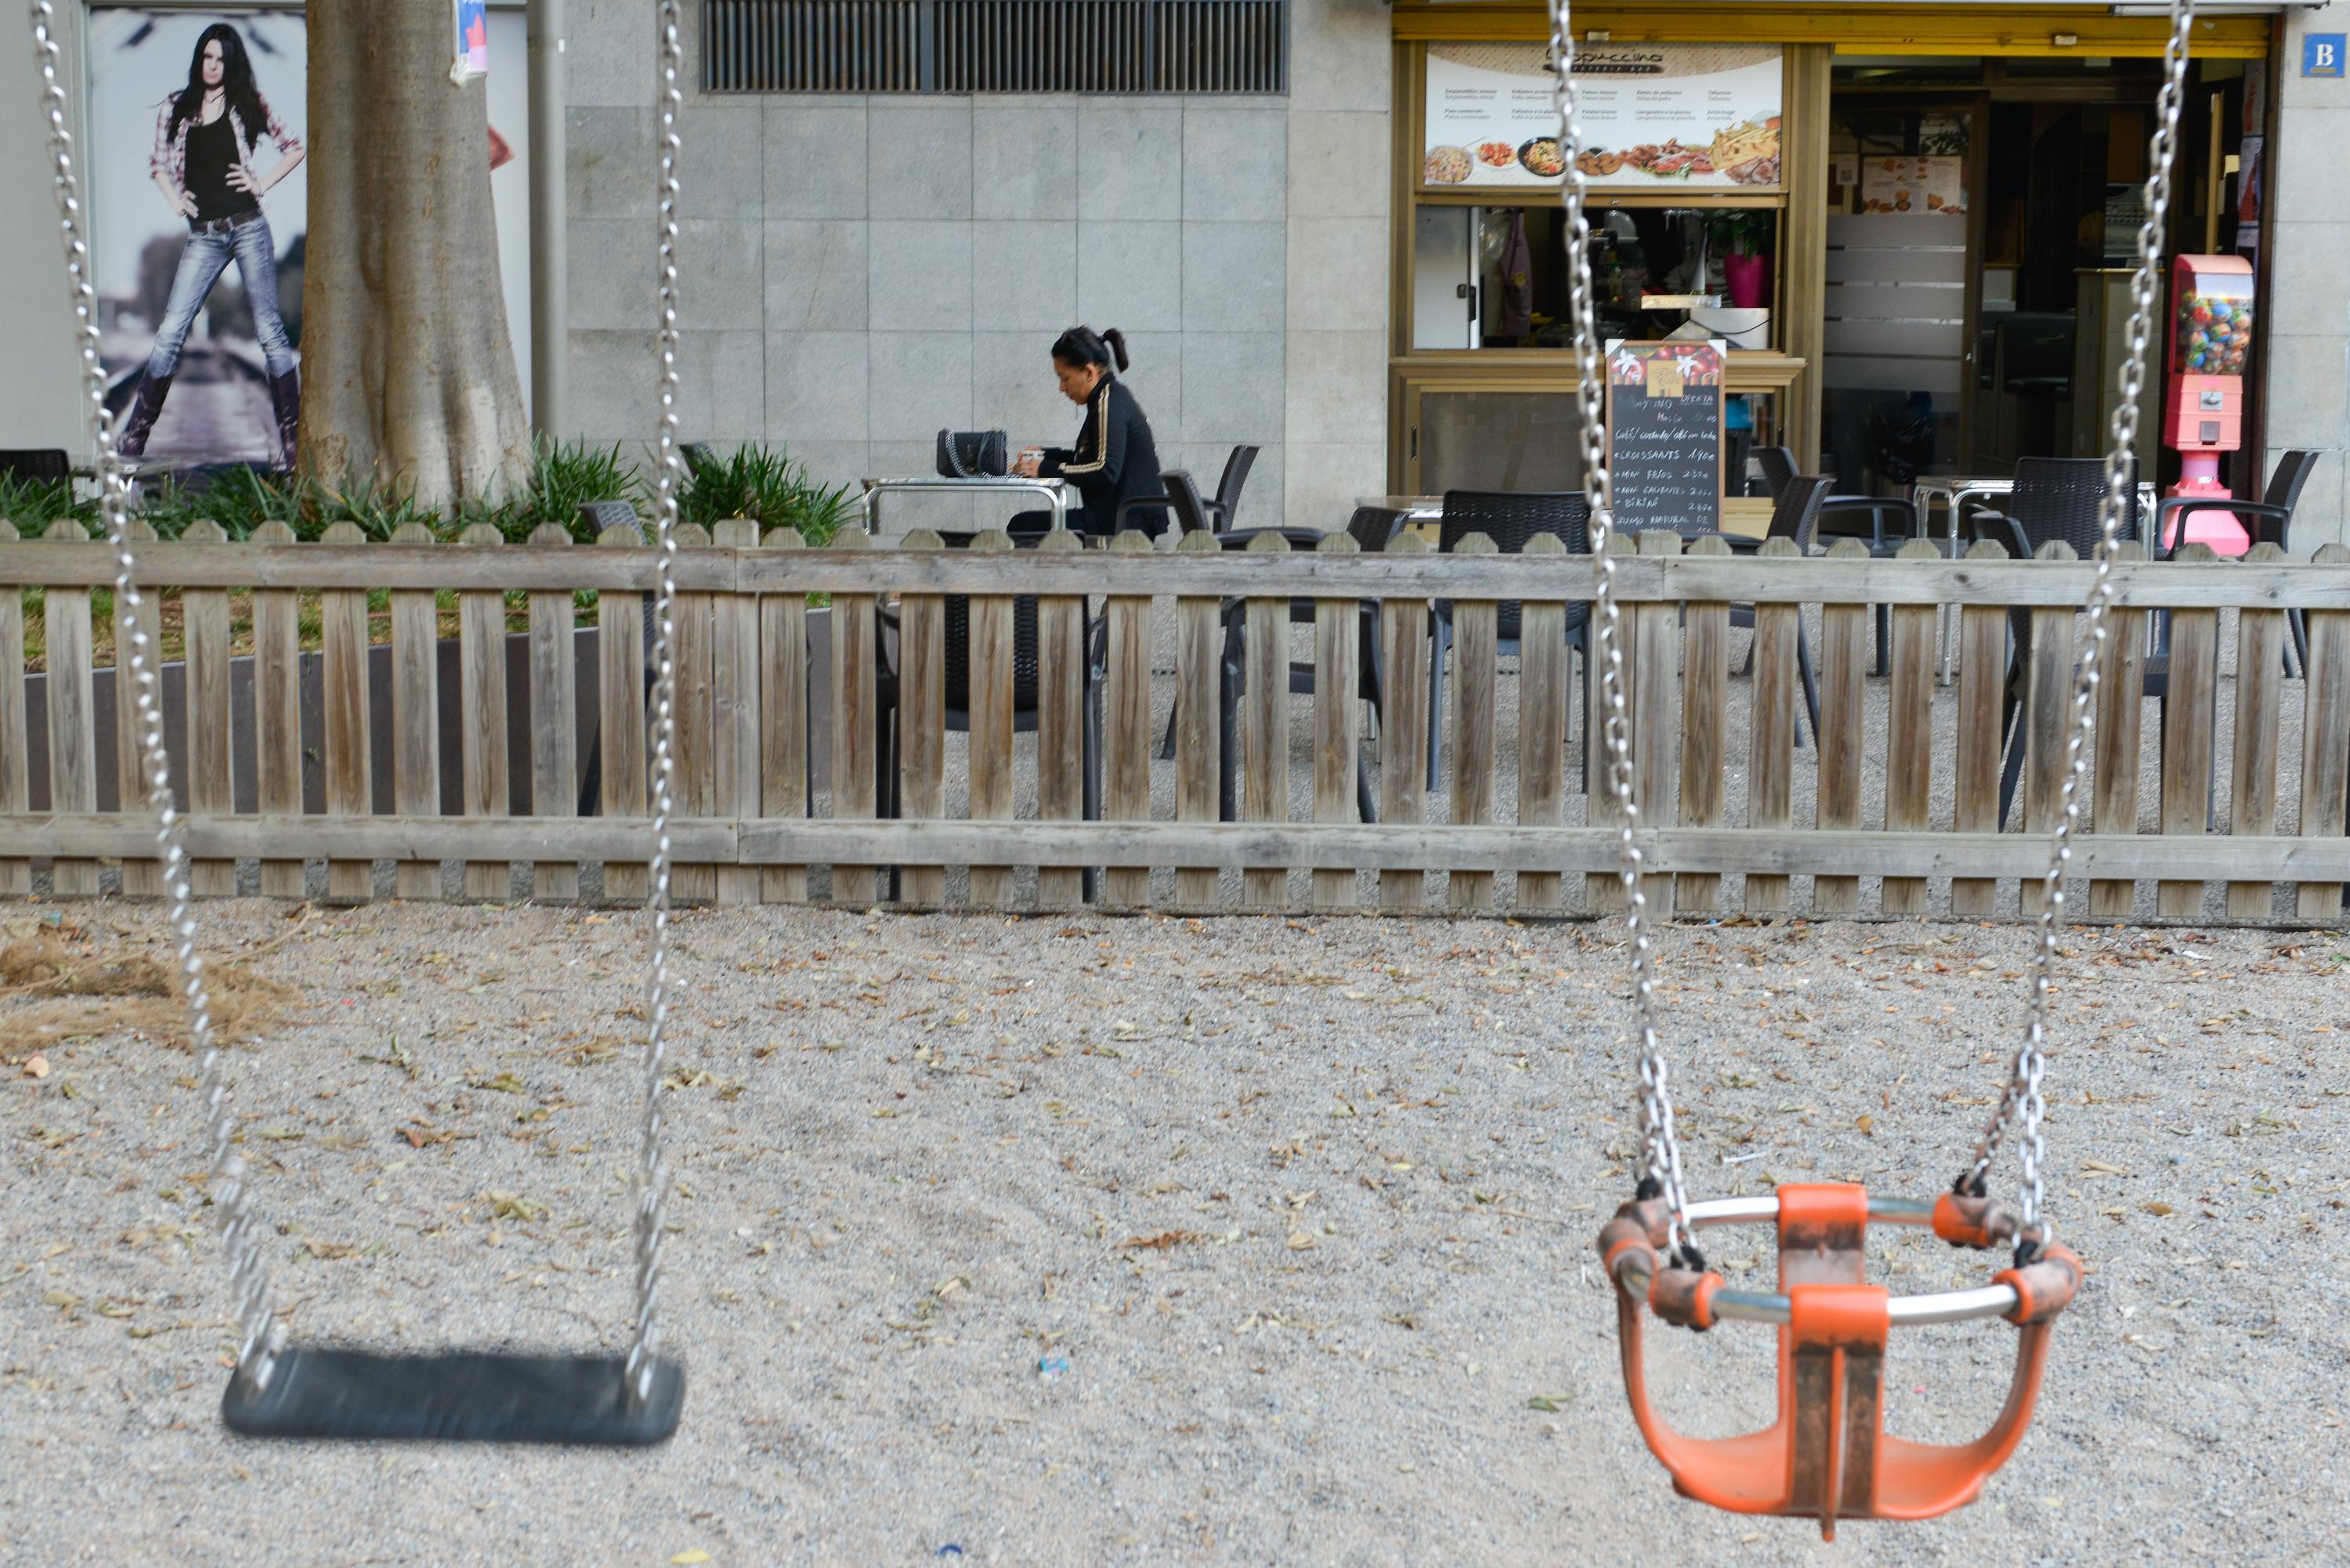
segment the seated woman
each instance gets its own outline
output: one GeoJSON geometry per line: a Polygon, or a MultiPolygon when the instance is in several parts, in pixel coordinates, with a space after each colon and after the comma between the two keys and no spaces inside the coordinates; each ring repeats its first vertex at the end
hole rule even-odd
{"type": "MultiPolygon", "coordinates": [[[[1123,335],[1115,328],[1100,334],[1080,325],[1063,333],[1051,348],[1060,392],[1087,410],[1075,448],[1024,452],[1013,471],[1024,476],[1061,477],[1077,489],[1083,501],[1070,520],[1073,530],[1105,537],[1116,531],[1118,508],[1126,500],[1163,495],[1161,472],[1150,426],[1133,394],[1116,374],[1130,364],[1123,335]]],[[[1050,513],[1037,510],[1014,516],[1009,529],[1015,538],[1033,537],[1050,529],[1050,513]]],[[[1156,537],[1167,524],[1164,508],[1138,509],[1128,521],[1156,537]]]]}

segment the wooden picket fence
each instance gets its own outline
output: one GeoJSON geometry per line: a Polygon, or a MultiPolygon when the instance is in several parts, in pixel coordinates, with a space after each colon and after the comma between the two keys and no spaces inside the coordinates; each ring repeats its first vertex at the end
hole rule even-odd
{"type": "MultiPolygon", "coordinates": [[[[849,535],[819,551],[742,520],[687,533],[678,558],[677,897],[724,905],[810,900],[1016,908],[1299,909],[1574,914],[1617,908],[1617,831],[1604,794],[1570,826],[1570,607],[1594,592],[1593,563],[1538,539],[1524,556],[1497,556],[1482,538],[1445,556],[1408,537],[1370,556],[1339,535],[1300,554],[1269,535],[1238,554],[1196,536],[1168,551],[1131,535],[1097,550],[1065,535],[1018,552],[999,534],[949,550],[926,533],[884,545],[849,535]],[[1384,685],[1375,823],[1357,811],[1359,603],[1373,599],[1384,685]],[[1496,604],[1521,603],[1514,821],[1498,822],[1496,604]],[[968,596],[967,814],[951,818],[943,680],[951,596],[968,596]],[[1446,788],[1426,790],[1430,600],[1455,607],[1446,788]],[[1236,821],[1220,821],[1220,696],[1229,610],[1246,632],[1236,821]],[[1310,788],[1292,792],[1291,604],[1313,605],[1310,788]],[[1014,596],[1036,602],[1035,747],[1014,748],[1014,596]],[[1173,671],[1172,805],[1153,816],[1154,665],[1173,671]],[[829,726],[829,790],[810,766],[814,722],[829,726]],[[896,670],[895,733],[881,730],[885,659],[896,670]],[[1098,728],[1098,782],[1086,780],[1088,725],[1098,728]],[[892,766],[900,815],[879,820],[892,766]]],[[[186,747],[177,758],[201,895],[232,893],[237,860],[256,861],[264,894],[299,898],[317,861],[330,899],[396,898],[444,897],[443,862],[462,862],[464,897],[505,900],[515,863],[538,898],[577,898],[587,864],[610,902],[642,898],[648,821],[640,594],[656,581],[651,552],[626,528],[580,549],[555,528],[517,547],[480,528],[452,547],[416,533],[369,545],[346,524],[308,545],[275,527],[238,544],[206,527],[143,551],[143,578],[179,593],[185,635],[186,747]],[[234,809],[230,596],[251,593],[254,810],[234,809]],[[435,594],[458,598],[458,754],[443,756],[435,594]],[[390,594],[390,723],[370,723],[369,591],[390,594]],[[313,604],[325,701],[306,730],[299,700],[306,605],[313,604]],[[575,661],[575,590],[608,596],[591,658],[575,661]],[[527,595],[527,680],[507,680],[509,596],[527,595]],[[588,749],[601,748],[600,795],[574,815],[588,749]],[[304,752],[324,768],[323,808],[303,809],[304,752]],[[461,815],[442,814],[442,767],[462,771],[461,815]],[[390,735],[389,790],[369,750],[390,735]]],[[[1665,913],[1988,916],[2029,906],[2062,776],[2059,752],[2087,567],[2057,545],[2022,563],[1987,544],[1951,562],[1921,543],[1878,561],[1849,541],[1815,558],[1774,542],[1752,557],[1655,533],[1623,541],[1618,573],[1649,887],[1665,913]],[[2021,824],[1997,821],[2012,607],[2031,618],[2021,824]],[[1797,629],[1814,628],[1823,712],[1816,746],[1798,749],[1797,629]],[[1866,720],[1875,607],[1890,607],[1890,676],[1879,740],[1866,720]],[[1941,612],[1957,617],[1958,688],[1937,736],[1934,668],[1941,612]],[[1733,675],[1732,607],[1752,608],[1752,674],[1733,675]],[[1868,748],[1881,745],[1883,784],[1872,810],[1861,781],[1868,748]],[[1731,693],[1744,684],[1744,752],[1733,757],[1731,693]],[[1815,769],[1809,822],[1796,821],[1798,768],[1815,769]],[[1730,772],[1744,778],[1743,821],[1730,820],[1730,772]],[[1937,747],[1956,770],[1937,806],[1937,747]]],[[[2207,883],[2228,917],[2338,922],[2350,867],[2350,550],[2332,545],[2303,563],[2264,546],[2244,561],[2124,559],[2074,872],[2090,881],[2089,914],[2127,919],[2146,881],[2160,915],[2205,916],[2207,883]],[[2170,687],[2158,725],[2140,722],[2150,614],[2169,611],[2170,687]],[[2217,733],[2223,614],[2237,647],[2233,734],[2217,733]],[[2138,833],[2144,748],[2158,757],[2160,832],[2138,833]],[[2288,608],[2305,612],[2310,650],[2298,682],[2284,678],[2288,608]],[[2213,757],[2228,739],[2227,831],[2210,831],[2213,757]],[[2281,739],[2299,726],[2299,777],[2280,777],[2281,739]]],[[[1,523],[0,894],[26,894],[44,860],[57,898],[94,896],[111,860],[126,896],[156,895],[150,821],[99,806],[90,594],[111,584],[111,554],[68,525],[32,540],[1,523]],[[48,810],[31,809],[21,587],[43,588],[48,810]]],[[[128,704],[117,704],[116,770],[131,800],[128,704]]]]}

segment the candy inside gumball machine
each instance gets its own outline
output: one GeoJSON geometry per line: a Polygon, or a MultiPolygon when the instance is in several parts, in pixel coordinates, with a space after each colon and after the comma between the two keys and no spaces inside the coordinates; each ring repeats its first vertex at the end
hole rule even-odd
{"type": "MultiPolygon", "coordinates": [[[[2181,455],[2181,477],[2168,495],[2226,502],[2231,493],[2219,477],[2220,454],[2241,448],[2243,388],[2255,320],[2254,280],[2251,263],[2236,256],[2181,255],[2174,260],[2172,284],[2174,331],[2170,334],[2169,386],[2163,439],[2181,455]]],[[[2224,556],[2241,556],[2251,546],[2251,534],[2236,513],[2216,507],[2175,511],[2174,536],[2161,540],[2167,552],[2184,543],[2204,543],[2224,556]]]]}

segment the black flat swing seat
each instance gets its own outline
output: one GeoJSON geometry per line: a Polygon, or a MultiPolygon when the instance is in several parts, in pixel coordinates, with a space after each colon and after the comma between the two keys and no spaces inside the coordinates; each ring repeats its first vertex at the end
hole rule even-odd
{"type": "Polygon", "coordinates": [[[650,1396],[639,1406],[629,1401],[624,1356],[571,1356],[462,1352],[396,1355],[346,1349],[295,1348],[279,1353],[267,1388],[254,1395],[241,1375],[234,1376],[222,1405],[224,1423],[238,1434],[264,1438],[526,1443],[629,1447],[653,1446],[671,1437],[680,1422],[684,1389],[683,1366],[667,1358],[656,1359],[650,1396]]]}

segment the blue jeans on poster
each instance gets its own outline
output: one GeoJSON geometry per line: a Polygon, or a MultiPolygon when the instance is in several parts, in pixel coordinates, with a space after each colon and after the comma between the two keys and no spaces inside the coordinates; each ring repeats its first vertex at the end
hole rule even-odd
{"type": "Polygon", "coordinates": [[[192,234],[182,252],[162,320],[158,327],[146,372],[157,379],[175,373],[192,323],[233,256],[237,264],[259,342],[272,379],[295,369],[296,362],[279,307],[273,236],[266,218],[259,216],[222,232],[213,229],[192,234]]]}

